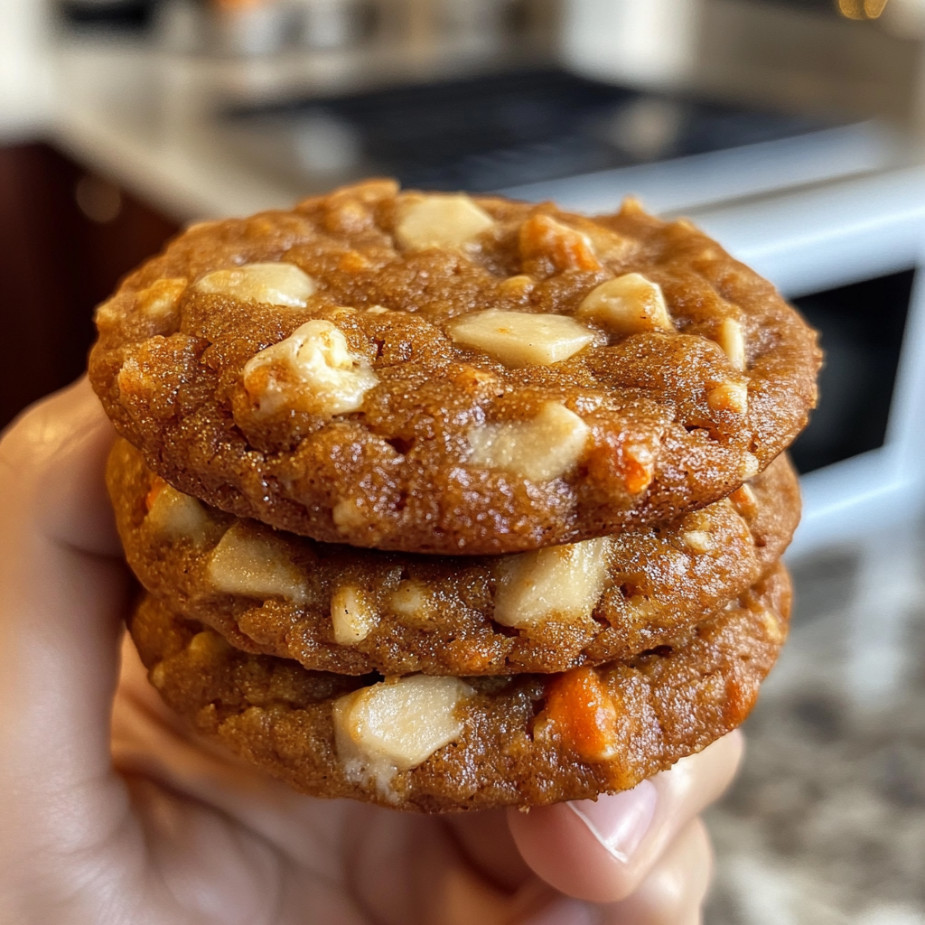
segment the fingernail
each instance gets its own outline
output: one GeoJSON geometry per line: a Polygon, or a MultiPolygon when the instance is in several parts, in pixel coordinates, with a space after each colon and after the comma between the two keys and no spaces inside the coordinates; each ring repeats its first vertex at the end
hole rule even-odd
{"type": "Polygon", "coordinates": [[[644,780],[633,789],[610,795],[601,796],[597,801],[576,801],[566,804],[603,848],[617,860],[626,863],[643,840],[652,822],[657,801],[657,790],[649,780],[644,780]]]}

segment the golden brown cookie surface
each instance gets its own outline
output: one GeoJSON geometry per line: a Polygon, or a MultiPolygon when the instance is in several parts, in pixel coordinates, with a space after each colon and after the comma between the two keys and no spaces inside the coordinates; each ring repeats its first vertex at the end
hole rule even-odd
{"type": "Polygon", "coordinates": [[[201,730],[249,761],[306,793],[328,797],[350,797],[398,808],[436,812],[469,810],[507,805],[540,805],[629,788],[738,726],[752,709],[760,684],[776,658],[787,631],[790,591],[787,575],[780,566],[769,577],[676,644],[598,668],[578,668],[562,674],[463,679],[417,675],[391,679],[357,678],[307,671],[290,661],[246,654],[230,647],[218,634],[173,616],[148,597],[130,622],[130,629],[155,686],[169,705],[201,730]]]}
{"type": "Polygon", "coordinates": [[[97,314],[100,337],[91,357],[91,378],[118,430],[142,449],[151,467],[176,487],[224,510],[328,542],[447,554],[512,552],[607,534],[626,524],[658,522],[719,499],[768,464],[802,427],[813,404],[819,359],[813,335],[769,285],[685,222],[665,224],[630,206],[617,215],[591,220],[554,209],[489,198],[399,193],[387,182],[372,182],[303,203],[294,210],[193,228],[130,277],[97,314]]]}
{"type": "Polygon", "coordinates": [[[224,514],[176,491],[148,471],[138,450],[121,440],[110,459],[108,481],[127,558],[143,585],[173,611],[220,631],[238,649],[294,659],[307,668],[345,673],[492,675],[514,672],[551,672],[626,657],[665,643],[748,588],[775,563],[790,540],[800,512],[796,477],[784,456],[735,495],[669,524],[537,551],[493,557],[444,557],[381,552],[321,543],[224,514]]]}

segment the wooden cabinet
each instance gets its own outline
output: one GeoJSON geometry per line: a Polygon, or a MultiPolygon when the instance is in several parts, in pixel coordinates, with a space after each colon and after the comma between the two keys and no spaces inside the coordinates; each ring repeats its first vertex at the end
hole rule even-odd
{"type": "Polygon", "coordinates": [[[0,321],[4,333],[0,369],[0,427],[6,423],[31,401],[75,379],[85,367],[87,351],[93,339],[92,315],[94,307],[111,293],[120,277],[158,249],[179,227],[103,177],[96,176],[44,143],[0,148],[0,321]]]}

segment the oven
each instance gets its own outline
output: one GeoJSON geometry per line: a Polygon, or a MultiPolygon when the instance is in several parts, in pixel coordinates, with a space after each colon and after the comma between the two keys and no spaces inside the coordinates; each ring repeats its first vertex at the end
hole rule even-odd
{"type": "Polygon", "coordinates": [[[850,541],[860,533],[921,511],[925,494],[925,229],[925,170],[908,169],[863,177],[743,203],[696,211],[693,218],[738,256],[776,283],[820,331],[827,359],[820,380],[820,405],[792,450],[803,477],[805,515],[794,545],[794,552],[850,541]]]}
{"type": "Polygon", "coordinates": [[[642,193],[643,203],[666,215],[685,214],[724,244],[729,251],[775,283],[819,331],[826,358],[820,381],[820,404],[792,451],[802,477],[805,513],[792,550],[797,553],[855,538],[859,532],[921,510],[925,503],[925,218],[925,169],[915,168],[868,172],[795,189],[773,189],[741,199],[731,195],[747,175],[761,175],[757,151],[722,151],[716,164],[703,157],[671,161],[643,174],[634,169],[509,190],[516,195],[554,198],[566,207],[596,212],[617,205],[622,195],[642,193]],[[690,180],[702,172],[711,176],[713,205],[690,199],[690,180]]]}

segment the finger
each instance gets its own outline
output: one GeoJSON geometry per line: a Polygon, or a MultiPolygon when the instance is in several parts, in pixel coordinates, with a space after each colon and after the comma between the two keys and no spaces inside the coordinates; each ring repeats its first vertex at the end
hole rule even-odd
{"type": "Polygon", "coordinates": [[[344,850],[344,835],[349,822],[349,800],[311,800],[220,746],[197,734],[192,726],[167,707],[151,683],[130,638],[123,639],[121,672],[112,715],[112,760],[117,770],[128,778],[147,780],[174,794],[182,794],[199,803],[215,807],[229,819],[239,820],[297,864],[323,868],[333,882],[344,850]]]}
{"type": "Polygon", "coordinates": [[[699,754],[680,760],[675,766],[628,791],[600,797],[597,801],[578,801],[535,809],[528,813],[510,813],[508,819],[512,834],[525,861],[539,877],[563,894],[599,903],[615,902],[633,894],[681,829],[726,789],[733,778],[742,754],[742,738],[738,732],[720,739],[699,754]]]}
{"type": "MultiPolygon", "coordinates": [[[[0,728],[0,745],[4,758],[0,771],[0,811],[6,831],[38,831],[37,820],[45,819],[75,787],[90,789],[90,783],[110,776],[108,719],[116,674],[120,625],[129,585],[123,565],[108,555],[118,549],[103,485],[103,463],[112,440],[111,430],[87,383],[83,381],[31,408],[5,433],[0,444],[0,701],[4,706],[4,721],[0,728]]],[[[83,801],[87,813],[107,817],[106,796],[98,795],[100,802],[83,801]]]]}
{"type": "Polygon", "coordinates": [[[548,889],[530,910],[516,919],[524,925],[697,925],[701,920],[701,908],[707,892],[712,874],[713,856],[706,828],[698,818],[686,826],[630,897],[617,903],[595,904],[555,894],[548,889]]]}
{"type": "Polygon", "coordinates": [[[695,819],[681,832],[633,894],[628,898],[609,907],[602,917],[602,925],[626,925],[695,925],[701,920],[701,909],[710,884],[713,866],[713,853],[706,827],[700,819],[695,819]]]}
{"type": "MultiPolygon", "coordinates": [[[[49,539],[85,552],[121,556],[121,549],[104,483],[103,469],[113,438],[113,431],[85,377],[76,383],[29,408],[0,437],[0,470],[5,499],[17,498],[29,507],[30,526],[49,539]]],[[[13,514],[9,511],[3,522],[9,522],[13,514]]]]}
{"type": "Polygon", "coordinates": [[[505,890],[514,891],[532,878],[532,872],[521,856],[507,823],[507,814],[499,810],[488,810],[459,816],[448,820],[461,849],[472,865],[492,883],[505,890]]]}

